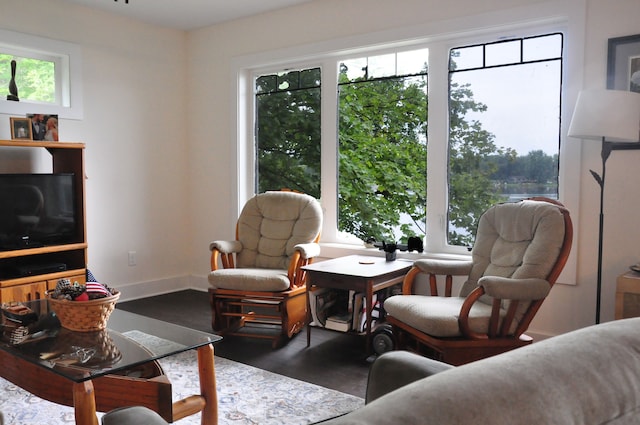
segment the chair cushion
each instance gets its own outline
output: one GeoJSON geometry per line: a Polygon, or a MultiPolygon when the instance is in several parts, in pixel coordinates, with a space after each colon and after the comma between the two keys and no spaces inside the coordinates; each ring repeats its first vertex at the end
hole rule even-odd
{"type": "Polygon", "coordinates": [[[210,272],[208,279],[211,287],[221,289],[229,289],[245,291],[265,291],[274,292],[283,291],[289,289],[289,280],[287,274],[287,270],[275,269],[267,269],[245,268],[243,269],[221,269],[210,272]]]}
{"type": "Polygon", "coordinates": [[[322,211],[318,201],[309,195],[284,191],[257,194],[245,204],[238,220],[238,239],[242,244],[243,250],[237,255],[237,268],[257,268],[288,269],[290,258],[294,252],[297,244],[313,242],[320,232],[322,224],[322,211]]]}
{"type": "Polygon", "coordinates": [[[481,216],[472,253],[474,265],[467,281],[459,294],[464,297],[475,288],[480,277],[489,275],[494,276],[520,278],[535,278],[546,279],[556,262],[564,240],[564,217],[557,206],[546,202],[525,200],[520,202],[499,204],[490,208],[481,216]]]}
{"type": "MultiPolygon", "coordinates": [[[[396,295],[385,299],[384,308],[388,314],[408,325],[429,335],[437,337],[454,337],[461,336],[458,320],[461,307],[466,298],[460,297],[447,297],[416,295],[396,295]]],[[[487,332],[491,310],[491,306],[478,302],[473,305],[469,314],[469,324],[472,331],[482,333],[487,332]]]]}

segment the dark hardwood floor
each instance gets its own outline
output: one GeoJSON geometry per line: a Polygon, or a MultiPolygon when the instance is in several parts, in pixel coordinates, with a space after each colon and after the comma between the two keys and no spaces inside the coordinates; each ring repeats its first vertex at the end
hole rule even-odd
{"type": "MultiPolygon", "coordinates": [[[[321,329],[313,328],[311,334],[311,346],[306,348],[306,329],[296,336],[283,348],[272,350],[270,340],[229,336],[215,346],[215,355],[276,373],[354,395],[364,398],[368,372],[370,364],[366,358],[364,337],[321,329]]],[[[131,301],[118,303],[117,308],[206,332],[212,332],[210,323],[211,313],[208,298],[208,293],[194,290],[187,290],[131,301]]]]}

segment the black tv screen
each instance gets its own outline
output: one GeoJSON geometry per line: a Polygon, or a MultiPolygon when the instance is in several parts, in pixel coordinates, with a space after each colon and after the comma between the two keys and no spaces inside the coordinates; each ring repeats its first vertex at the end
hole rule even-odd
{"type": "Polygon", "coordinates": [[[0,250],[4,251],[11,250],[79,242],[80,237],[77,230],[75,179],[74,174],[0,174],[0,250]]]}

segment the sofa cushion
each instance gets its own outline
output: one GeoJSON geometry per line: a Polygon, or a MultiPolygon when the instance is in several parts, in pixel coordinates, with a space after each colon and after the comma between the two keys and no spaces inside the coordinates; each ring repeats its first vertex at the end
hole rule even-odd
{"type": "Polygon", "coordinates": [[[102,425],[167,425],[168,423],[155,412],[145,407],[137,406],[133,406],[131,407],[126,407],[113,410],[105,414],[102,418],[102,425]]]}
{"type": "Polygon", "coordinates": [[[549,339],[499,355],[445,371],[415,382],[383,396],[360,409],[325,423],[334,425],[417,424],[470,424],[519,425],[542,424],[618,425],[637,424],[640,418],[640,317],[611,322],[582,329],[549,339]]]}

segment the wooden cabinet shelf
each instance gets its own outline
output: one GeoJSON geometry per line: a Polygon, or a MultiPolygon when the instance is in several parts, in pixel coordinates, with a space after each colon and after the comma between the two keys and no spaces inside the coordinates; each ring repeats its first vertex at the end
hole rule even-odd
{"type": "Polygon", "coordinates": [[[62,252],[68,251],[83,250],[87,248],[87,243],[72,243],[74,244],[56,245],[42,247],[22,249],[18,250],[6,251],[0,251],[0,259],[22,257],[42,254],[62,252]]]}
{"type": "Polygon", "coordinates": [[[86,274],[87,260],[87,251],[85,205],[85,188],[84,143],[74,142],[52,142],[0,140],[0,152],[10,149],[44,150],[51,156],[52,173],[73,173],[75,190],[75,209],[77,242],[4,251],[0,251],[0,302],[17,301],[28,301],[43,297],[46,290],[52,289],[60,278],[67,278],[84,283],[86,274]],[[38,269],[38,265],[63,264],[66,270],[48,270],[46,266],[38,269]],[[19,268],[28,268],[33,265],[33,272],[24,275],[14,272],[19,268]]]}

